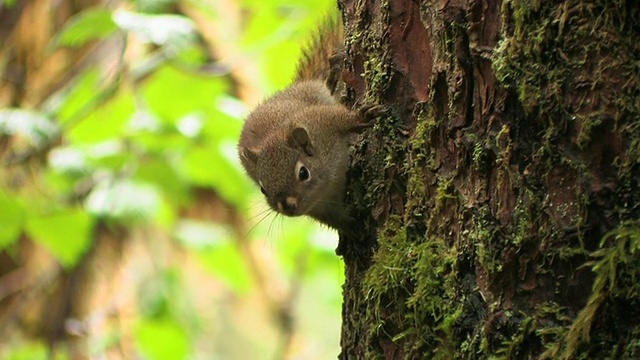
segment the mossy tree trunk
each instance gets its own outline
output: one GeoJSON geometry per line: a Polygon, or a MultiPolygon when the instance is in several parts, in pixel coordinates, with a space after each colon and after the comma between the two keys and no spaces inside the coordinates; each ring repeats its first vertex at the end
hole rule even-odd
{"type": "Polygon", "coordinates": [[[467,0],[442,2],[340,0],[339,4],[346,22],[347,56],[344,80],[351,89],[345,100],[351,104],[377,103],[386,105],[387,113],[371,131],[366,132],[354,155],[347,198],[362,221],[359,236],[342,234],[339,250],[346,263],[341,359],[466,358],[639,358],[640,354],[640,166],[640,6],[636,1],[566,1],[550,2],[467,0]]]}

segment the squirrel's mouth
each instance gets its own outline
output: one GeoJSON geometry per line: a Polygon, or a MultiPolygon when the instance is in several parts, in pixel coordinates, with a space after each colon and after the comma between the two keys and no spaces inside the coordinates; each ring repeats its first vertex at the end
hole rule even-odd
{"type": "Polygon", "coordinates": [[[290,196],[280,199],[276,203],[276,210],[281,213],[288,216],[298,216],[302,214],[299,211],[299,202],[297,198],[292,196],[290,196]]]}

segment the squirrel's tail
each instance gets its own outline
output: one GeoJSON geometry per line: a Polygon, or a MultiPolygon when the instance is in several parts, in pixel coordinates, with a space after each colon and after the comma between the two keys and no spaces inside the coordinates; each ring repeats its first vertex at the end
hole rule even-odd
{"type": "Polygon", "coordinates": [[[331,16],[327,16],[312,38],[309,44],[303,49],[302,54],[297,67],[296,81],[320,79],[325,80],[328,88],[333,93],[341,76],[344,58],[345,57],[343,25],[339,14],[332,14],[331,16]]]}

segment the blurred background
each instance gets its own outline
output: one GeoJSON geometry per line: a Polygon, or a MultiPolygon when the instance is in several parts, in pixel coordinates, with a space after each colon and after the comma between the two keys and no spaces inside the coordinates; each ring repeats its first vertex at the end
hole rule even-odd
{"type": "Polygon", "coordinates": [[[271,212],[239,166],[235,148],[244,117],[264,96],[290,84],[301,48],[323,16],[336,9],[334,0],[311,1],[253,0],[0,0],[0,359],[123,359],[333,359],[339,352],[342,262],[334,253],[338,236],[304,219],[286,219],[271,212]]]}

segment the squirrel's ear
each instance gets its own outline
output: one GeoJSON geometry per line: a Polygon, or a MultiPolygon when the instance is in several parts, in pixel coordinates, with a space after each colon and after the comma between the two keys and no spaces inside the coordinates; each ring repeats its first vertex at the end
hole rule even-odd
{"type": "Polygon", "coordinates": [[[240,147],[239,156],[240,154],[241,159],[243,159],[253,163],[257,163],[258,155],[257,151],[243,146],[244,147],[240,147]]]}
{"type": "Polygon", "coordinates": [[[287,138],[287,142],[290,147],[295,148],[302,150],[309,156],[313,156],[315,152],[307,131],[303,127],[298,127],[291,130],[287,138]]]}

